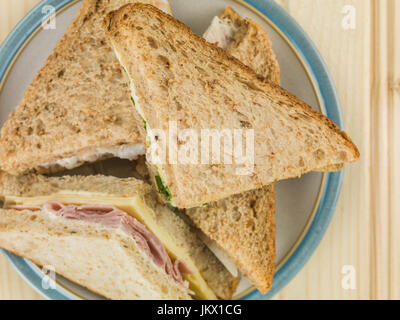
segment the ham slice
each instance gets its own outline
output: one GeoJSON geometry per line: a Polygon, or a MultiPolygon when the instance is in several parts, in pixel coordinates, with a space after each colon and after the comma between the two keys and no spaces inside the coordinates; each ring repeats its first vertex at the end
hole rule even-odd
{"type": "Polygon", "coordinates": [[[43,207],[14,205],[8,206],[9,209],[22,210],[30,210],[35,211],[40,210],[66,219],[79,220],[87,222],[98,223],[106,227],[111,228],[120,229],[133,238],[140,249],[144,251],[152,260],[157,266],[161,268],[177,282],[183,284],[182,274],[188,274],[192,273],[182,260],[178,259],[173,263],[165,248],[158,238],[136,219],[125,212],[115,207],[106,205],[65,205],[59,202],[53,201],[44,204],[43,207]]]}

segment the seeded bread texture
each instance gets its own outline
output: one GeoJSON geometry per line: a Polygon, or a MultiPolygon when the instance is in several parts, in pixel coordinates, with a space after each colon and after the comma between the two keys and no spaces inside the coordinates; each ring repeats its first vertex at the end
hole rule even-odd
{"type": "MultiPolygon", "coordinates": [[[[239,60],[258,74],[262,76],[267,80],[275,84],[280,85],[280,67],[276,56],[272,48],[271,42],[266,32],[255,22],[248,18],[243,18],[235,12],[233,8],[228,6],[220,16],[220,19],[231,21],[238,30],[235,34],[233,39],[225,50],[228,53],[239,60]]],[[[337,171],[342,170],[345,165],[342,164],[325,167],[316,171],[337,171]]]]}
{"type": "Polygon", "coordinates": [[[228,46],[225,51],[239,60],[244,64],[254,70],[258,74],[264,76],[266,80],[280,85],[280,68],[270,40],[267,34],[259,25],[249,18],[243,18],[234,11],[232,7],[228,6],[225,10],[219,17],[223,20],[228,19],[234,24],[238,31],[235,34],[233,39],[228,46]]]}
{"type": "Polygon", "coordinates": [[[210,204],[203,208],[197,208],[186,210],[186,213],[192,220],[208,237],[216,242],[220,248],[222,248],[235,263],[244,276],[264,294],[271,288],[275,267],[275,220],[274,216],[275,210],[275,198],[274,185],[272,184],[255,191],[249,191],[245,193],[229,197],[228,200],[223,200],[210,204]]]}
{"type": "Polygon", "coordinates": [[[11,175],[4,172],[0,174],[0,196],[16,196],[29,197],[42,196],[54,194],[64,190],[73,191],[99,193],[120,197],[126,197],[143,196],[152,191],[151,187],[147,184],[135,178],[127,178],[121,179],[109,176],[95,175],[97,176],[74,176],[52,177],[47,177],[40,175],[30,174],[17,177],[11,175]]]}
{"type": "Polygon", "coordinates": [[[139,3],[125,6],[109,14],[103,25],[112,41],[131,77],[149,128],[167,130],[169,121],[176,121],[180,130],[189,128],[199,130],[212,128],[239,129],[254,129],[255,139],[255,166],[251,175],[237,175],[238,164],[198,165],[166,164],[158,166],[154,171],[159,172],[171,192],[173,205],[182,208],[189,208],[226,198],[231,195],[258,188],[276,181],[300,176],[307,172],[332,165],[356,161],[359,157],[359,152],[350,138],[331,121],[280,87],[263,80],[253,71],[237,60],[193,33],[188,27],[152,6],[139,3]]]}
{"type": "Polygon", "coordinates": [[[189,256],[190,256],[199,270],[206,282],[218,297],[222,299],[230,299],[235,291],[239,282],[239,278],[233,277],[205,245],[196,235],[190,226],[164,205],[160,204],[150,185],[134,178],[118,179],[120,178],[101,176],[79,176],[47,177],[32,174],[24,176],[16,177],[3,172],[0,176],[0,194],[2,197],[9,196],[19,196],[30,197],[48,195],[54,194],[61,191],[74,191],[98,193],[106,194],[110,196],[125,197],[132,197],[139,196],[151,210],[152,217],[162,229],[167,230],[175,244],[189,256]]]}
{"type": "MultiPolygon", "coordinates": [[[[10,116],[2,129],[0,144],[0,163],[1,169],[15,175],[36,169],[43,164],[61,159],[92,152],[97,147],[109,147],[127,144],[143,144],[137,124],[137,116],[131,104],[128,81],[118,62],[101,25],[105,14],[135,0],[85,0],[81,8],[62,39],[58,43],[55,49],[28,88],[21,102],[10,116]]],[[[142,0],[143,2],[152,4],[170,12],[169,0],[142,0]]],[[[63,167],[57,167],[58,171],[63,167]]]]}
{"type": "Polygon", "coordinates": [[[140,250],[134,240],[118,229],[106,228],[101,225],[74,220],[68,220],[41,212],[6,210],[0,210],[0,247],[20,256],[28,259],[40,266],[51,267],[60,275],[89,289],[94,292],[111,299],[191,299],[186,288],[178,284],[169,276],[154,264],[144,252],[140,250]]]}

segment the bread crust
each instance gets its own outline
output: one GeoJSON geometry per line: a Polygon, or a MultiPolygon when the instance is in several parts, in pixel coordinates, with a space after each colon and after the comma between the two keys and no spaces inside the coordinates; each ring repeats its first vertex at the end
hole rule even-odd
{"type": "Polygon", "coordinates": [[[208,166],[196,165],[162,165],[162,177],[171,190],[174,205],[181,208],[190,208],[225,198],[233,194],[259,188],[274,181],[296,177],[322,167],[356,161],[359,157],[359,151],[346,133],[341,131],[333,122],[282,88],[266,81],[249,68],[233,57],[194,34],[187,26],[153,7],[143,4],[135,4],[126,6],[109,14],[103,25],[131,75],[150,128],[165,129],[167,120],[174,120],[181,124],[181,128],[240,128],[242,114],[251,127],[255,129],[255,167],[254,174],[250,176],[238,176],[234,174],[235,168],[229,165],[208,166]],[[200,84],[208,79],[202,76],[204,70],[213,82],[207,87],[200,84]],[[153,40],[147,43],[149,35],[156,41],[156,48],[153,40]],[[201,112],[194,111],[199,106],[203,106],[201,112]],[[177,103],[175,99],[187,99],[183,102],[177,103]],[[218,109],[212,109],[212,105],[218,105],[218,109]],[[185,81],[185,76],[189,77],[191,81],[185,81]],[[268,134],[276,137],[267,139],[268,134]],[[145,60],[144,65],[137,65],[145,60]],[[236,113],[231,117],[233,109],[236,113]],[[268,148],[262,147],[268,144],[268,148]]]}
{"type": "Polygon", "coordinates": [[[98,175],[90,176],[76,176],[48,177],[41,175],[29,174],[16,177],[1,171],[0,176],[0,197],[10,196],[29,197],[52,195],[62,191],[90,192],[119,197],[126,197],[143,196],[153,191],[148,184],[134,178],[126,178],[122,179],[114,177],[98,175]]]}

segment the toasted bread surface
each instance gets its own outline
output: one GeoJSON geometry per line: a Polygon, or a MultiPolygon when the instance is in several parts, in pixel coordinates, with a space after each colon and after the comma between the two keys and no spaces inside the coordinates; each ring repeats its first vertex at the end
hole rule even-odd
{"type": "Polygon", "coordinates": [[[359,152],[350,138],[331,121],[280,87],[266,81],[239,61],[196,35],[186,26],[152,6],[138,3],[126,6],[109,14],[103,25],[112,41],[130,75],[149,128],[168,130],[169,121],[175,121],[180,129],[202,130],[211,128],[254,129],[254,166],[251,175],[237,175],[238,164],[198,165],[168,164],[158,165],[155,171],[160,173],[172,196],[172,204],[181,208],[189,208],[226,198],[231,195],[259,188],[275,181],[299,176],[313,170],[332,165],[356,161],[359,157],[359,152]]]}
{"type": "MultiPolygon", "coordinates": [[[[135,0],[85,0],[77,15],[49,58],[33,80],[20,103],[2,128],[0,143],[0,163],[1,169],[15,175],[21,174],[34,169],[44,172],[40,166],[50,162],[82,154],[89,154],[97,147],[109,148],[114,146],[142,144],[136,114],[132,108],[127,78],[119,64],[101,26],[104,17],[107,13],[135,0]]],[[[168,0],[142,0],[140,1],[158,6],[166,11],[170,11],[168,0]]],[[[56,167],[58,171],[63,167],[56,167]]]]}

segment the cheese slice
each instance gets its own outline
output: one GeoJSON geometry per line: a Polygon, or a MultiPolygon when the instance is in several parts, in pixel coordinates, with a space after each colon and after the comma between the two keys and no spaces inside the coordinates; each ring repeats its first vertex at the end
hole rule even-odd
{"type": "Polygon", "coordinates": [[[61,192],[46,196],[26,197],[10,196],[6,196],[4,200],[5,205],[16,205],[39,206],[51,201],[58,201],[65,204],[85,205],[86,204],[102,204],[114,206],[126,212],[131,215],[147,227],[162,243],[173,261],[180,259],[187,265],[193,274],[184,274],[183,278],[189,282],[189,287],[199,299],[210,300],[216,300],[217,297],[205,281],[194,262],[189,255],[176,244],[167,231],[160,227],[157,222],[153,217],[152,210],[139,196],[133,197],[119,197],[98,193],[66,191],[61,192]]]}

